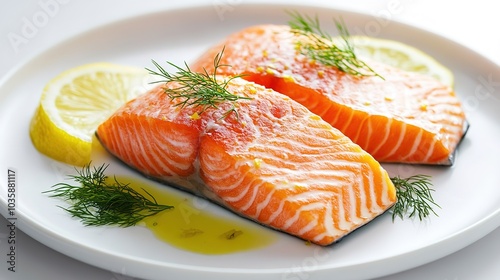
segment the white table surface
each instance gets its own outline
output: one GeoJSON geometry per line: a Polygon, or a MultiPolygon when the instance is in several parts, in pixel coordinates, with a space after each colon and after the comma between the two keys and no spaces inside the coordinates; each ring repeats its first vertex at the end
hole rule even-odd
{"type": "MultiPolygon", "coordinates": [[[[87,1],[67,0],[31,0],[15,1],[1,0],[0,11],[0,77],[6,74],[9,70],[68,37],[102,24],[133,15],[156,11],[193,2],[208,3],[214,5],[229,5],[236,10],[239,4],[256,1],[234,0],[202,0],[164,1],[144,0],[140,1],[122,0],[87,1]],[[47,6],[50,6],[50,14],[46,23],[38,28],[34,34],[23,43],[13,44],[8,35],[14,33],[20,34],[26,20],[30,20],[41,11],[46,13],[47,6]]],[[[500,25],[500,17],[494,1],[484,0],[467,1],[437,0],[363,0],[341,1],[329,0],[332,7],[351,10],[404,22],[433,32],[456,41],[482,54],[500,65],[500,38],[498,29],[500,25]]],[[[80,280],[86,279],[105,280],[132,280],[132,277],[100,269],[72,259],[53,250],[40,243],[18,230],[17,235],[17,272],[11,273],[6,269],[4,249],[0,258],[0,279],[57,279],[80,280]]],[[[481,239],[459,251],[436,261],[410,270],[378,279],[383,280],[405,279],[410,280],[461,280],[470,279],[479,280],[500,279],[500,227],[481,239]]],[[[0,230],[0,248],[6,247],[7,227],[1,226],[0,230]]],[[[307,3],[312,1],[299,1],[287,0],[274,2],[299,3],[307,3]]],[[[8,223],[0,218],[0,225],[8,223]]]]}

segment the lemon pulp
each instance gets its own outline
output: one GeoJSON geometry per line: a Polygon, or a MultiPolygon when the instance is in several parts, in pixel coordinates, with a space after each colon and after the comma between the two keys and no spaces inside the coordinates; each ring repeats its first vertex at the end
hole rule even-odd
{"type": "Polygon", "coordinates": [[[127,101],[146,91],[148,75],[145,69],[105,63],[94,63],[72,68],[60,74],[49,82],[43,90],[39,105],[35,112],[30,125],[30,137],[36,149],[42,153],[52,158],[65,163],[80,166],[87,164],[90,160],[92,137],[95,130],[99,124],[105,120],[117,109],[127,101]]]}
{"type": "MultiPolygon", "coordinates": [[[[365,36],[351,36],[347,38],[354,48],[355,53],[361,57],[366,57],[392,66],[406,71],[419,73],[424,75],[431,76],[435,78],[444,84],[452,87],[454,83],[454,75],[449,69],[435,59],[424,52],[416,48],[403,43],[402,42],[365,36]]],[[[333,42],[340,42],[341,38],[335,38],[333,42]]]]}

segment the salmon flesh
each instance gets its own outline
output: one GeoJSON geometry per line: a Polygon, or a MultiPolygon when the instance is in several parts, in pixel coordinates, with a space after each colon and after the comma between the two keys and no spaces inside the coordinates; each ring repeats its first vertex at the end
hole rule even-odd
{"type": "Polygon", "coordinates": [[[355,76],[341,71],[333,66],[327,66],[309,58],[298,50],[298,46],[306,44],[308,39],[291,31],[290,27],[282,25],[260,25],[247,28],[229,36],[220,43],[210,48],[190,65],[192,71],[214,71],[213,57],[224,48],[224,55],[220,63],[231,67],[219,67],[217,74],[226,75],[243,75],[244,79],[258,83],[288,96],[300,103],[342,132],[381,162],[440,165],[451,165],[454,160],[454,153],[459,143],[466,133],[468,126],[463,108],[453,89],[431,77],[405,71],[386,65],[380,62],[364,60],[379,76],[355,76]]]}
{"type": "Polygon", "coordinates": [[[396,190],[386,171],[372,156],[338,130],[299,103],[280,93],[240,78],[234,78],[227,85],[227,90],[235,95],[249,97],[233,102],[225,101],[200,113],[200,108],[195,106],[176,106],[178,100],[169,98],[165,92],[165,87],[175,88],[179,85],[172,82],[157,87],[127,103],[97,128],[96,135],[102,144],[108,151],[126,164],[146,176],[205,198],[255,222],[323,246],[331,244],[385,212],[396,202],[396,190]]]}

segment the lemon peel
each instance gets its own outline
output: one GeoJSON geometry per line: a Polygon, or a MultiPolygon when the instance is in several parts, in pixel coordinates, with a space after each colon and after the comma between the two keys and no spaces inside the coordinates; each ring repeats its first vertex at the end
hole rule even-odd
{"type": "MultiPolygon", "coordinates": [[[[349,41],[354,48],[356,55],[378,61],[406,71],[419,73],[425,75],[434,77],[446,85],[453,87],[454,83],[454,75],[449,69],[428,54],[414,47],[401,42],[387,39],[383,39],[365,36],[350,36],[349,41]]],[[[340,39],[336,37],[335,42],[340,39]]]]}
{"type": "Polygon", "coordinates": [[[148,86],[148,74],[146,70],[139,68],[108,63],[93,63],[76,67],[63,72],[47,83],[43,90],[38,107],[31,120],[29,133],[33,144],[38,151],[51,158],[71,165],[82,166],[90,162],[93,135],[98,125],[109,117],[112,113],[126,102],[147,90],[148,86]]]}

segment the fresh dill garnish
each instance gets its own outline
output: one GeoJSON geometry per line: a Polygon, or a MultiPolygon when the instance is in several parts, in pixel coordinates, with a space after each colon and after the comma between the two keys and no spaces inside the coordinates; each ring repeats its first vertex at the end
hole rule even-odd
{"type": "Polygon", "coordinates": [[[243,234],[243,231],[239,230],[232,229],[222,234],[221,237],[228,240],[232,240],[239,236],[243,234]]]}
{"type": "Polygon", "coordinates": [[[87,226],[115,225],[123,227],[127,227],[135,225],[143,219],[156,214],[162,211],[173,208],[172,206],[158,204],[154,197],[144,189],[142,190],[147,194],[148,198],[126,184],[119,183],[115,177],[113,182],[109,183],[108,177],[104,173],[108,165],[102,165],[98,167],[91,168],[90,164],[83,167],[82,170],[77,170],[77,175],[68,176],[76,181],[79,185],[73,185],[66,183],[59,183],[53,186],[51,190],[46,191],[43,193],[50,193],[52,197],[60,197],[72,203],[68,208],[60,207],[75,217],[81,219],[82,223],[87,226]]]}
{"type": "Polygon", "coordinates": [[[304,36],[306,40],[301,40],[297,42],[297,46],[301,53],[316,61],[328,66],[333,66],[337,68],[341,71],[356,76],[376,76],[383,78],[364,62],[359,59],[354,51],[354,47],[349,40],[349,32],[343,20],[334,20],[337,29],[343,42],[343,47],[338,46],[330,35],[326,32],[322,30],[318,17],[303,16],[297,12],[288,12],[292,19],[288,23],[293,34],[304,36]]]}
{"type": "Polygon", "coordinates": [[[182,108],[189,106],[201,107],[200,115],[207,109],[211,107],[216,108],[219,103],[227,101],[233,102],[232,108],[225,113],[224,117],[231,112],[236,112],[234,102],[240,99],[251,99],[250,97],[240,96],[234,94],[228,91],[227,87],[230,81],[243,75],[239,75],[223,78],[217,78],[217,72],[220,67],[230,67],[230,65],[221,64],[224,48],[215,56],[213,64],[214,68],[212,75],[206,69],[201,73],[193,72],[185,61],[185,69],[167,61],[167,64],[175,68],[176,73],[171,74],[155,61],[152,62],[158,70],[153,70],[146,68],[150,74],[162,77],[162,79],[153,83],[164,83],[175,82],[179,85],[174,88],[165,87],[165,92],[172,100],[177,99],[179,102],[174,105],[182,108]]]}
{"type": "Polygon", "coordinates": [[[393,221],[399,216],[402,220],[406,214],[410,218],[417,215],[421,221],[432,213],[437,216],[436,212],[432,209],[439,206],[434,200],[432,196],[432,184],[430,176],[424,175],[415,175],[407,178],[401,178],[398,176],[390,178],[396,188],[396,193],[397,201],[392,210],[392,217],[393,221]]]}

